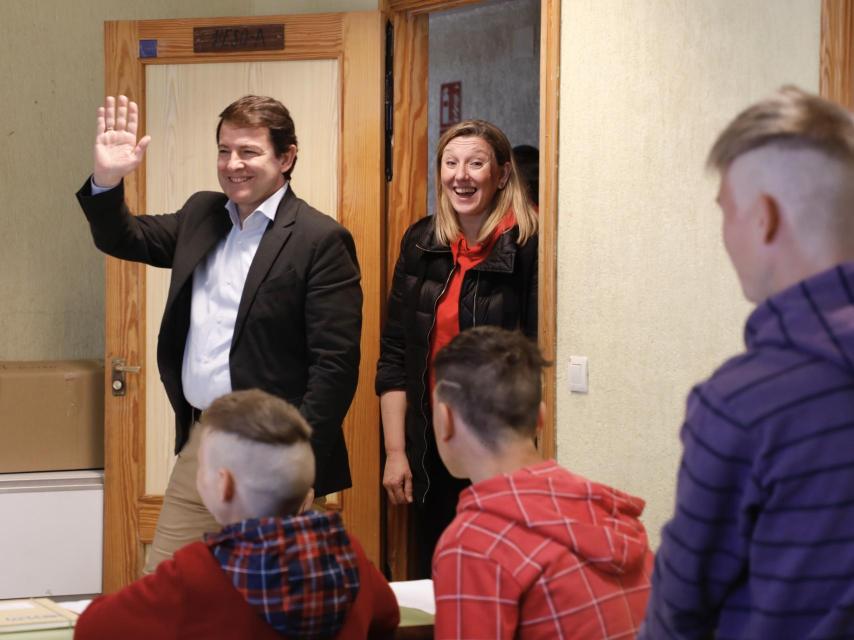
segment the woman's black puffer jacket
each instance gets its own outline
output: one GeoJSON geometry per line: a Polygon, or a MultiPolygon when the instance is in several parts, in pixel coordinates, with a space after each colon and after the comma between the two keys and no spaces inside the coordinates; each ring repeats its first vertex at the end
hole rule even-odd
{"type": "MultiPolygon", "coordinates": [[[[430,337],[434,324],[437,304],[450,279],[454,266],[450,247],[438,244],[435,238],[433,216],[428,216],[413,224],[404,235],[395,269],[382,337],[375,386],[378,395],[393,390],[405,390],[407,401],[405,428],[406,451],[413,476],[413,491],[416,500],[422,500],[429,489],[428,464],[426,456],[435,454],[427,375],[430,353],[430,337]]],[[[522,246],[517,245],[518,227],[514,227],[500,236],[486,259],[466,273],[460,292],[459,320],[461,331],[474,326],[493,325],[512,330],[519,329],[535,340],[537,332],[538,237],[534,235],[522,246]]]]}

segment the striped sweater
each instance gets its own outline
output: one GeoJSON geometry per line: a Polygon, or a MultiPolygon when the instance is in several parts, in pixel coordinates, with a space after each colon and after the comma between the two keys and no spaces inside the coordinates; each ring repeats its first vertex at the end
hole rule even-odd
{"type": "Polygon", "coordinates": [[[771,297],[752,313],[745,328],[746,352],[728,361],[707,381],[692,389],[681,434],[684,452],[679,472],[675,515],[663,530],[661,547],[656,558],[652,593],[641,638],[730,638],[770,640],[820,638],[854,638],[854,263],[847,263],[810,278],[771,297]]]}

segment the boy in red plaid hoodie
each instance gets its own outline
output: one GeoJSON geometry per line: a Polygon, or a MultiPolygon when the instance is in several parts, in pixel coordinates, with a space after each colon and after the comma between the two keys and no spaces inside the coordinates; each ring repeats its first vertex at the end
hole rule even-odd
{"type": "Polygon", "coordinates": [[[162,562],[154,573],[113,594],[96,599],[78,620],[74,638],[171,639],[183,638],[271,640],[285,638],[356,638],[391,637],[399,622],[399,609],[387,581],[367,559],[358,541],[346,532],[337,512],[298,512],[314,482],[314,459],[310,443],[311,430],[296,408],[276,397],[258,390],[232,392],[214,401],[201,417],[202,436],[196,484],[203,503],[224,529],[180,549],[171,560],[162,562]]]}
{"type": "Polygon", "coordinates": [[[542,423],[541,376],[544,361],[536,345],[521,334],[486,326],[462,332],[435,358],[434,427],[439,455],[453,476],[471,479],[472,485],[460,493],[456,518],[441,536],[433,557],[433,575],[436,603],[435,638],[510,638],[577,639],[634,638],[642,621],[649,593],[653,557],[640,519],[644,501],[574,474],[550,460],[544,462],[535,447],[535,436],[542,423]]]}

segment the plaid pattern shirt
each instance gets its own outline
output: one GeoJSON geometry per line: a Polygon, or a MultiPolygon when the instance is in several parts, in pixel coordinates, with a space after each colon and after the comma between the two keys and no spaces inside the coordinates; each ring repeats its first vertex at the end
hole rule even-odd
{"type": "Polygon", "coordinates": [[[268,623],[283,635],[292,638],[321,638],[334,636],[341,628],[359,590],[359,575],[356,556],[351,546],[350,540],[337,513],[308,512],[301,515],[283,518],[251,519],[227,526],[219,533],[205,535],[205,542],[234,586],[268,623]]]}
{"type": "Polygon", "coordinates": [[[634,638],[642,621],[649,593],[652,556],[643,525],[638,521],[644,501],[570,473],[551,460],[475,484],[461,493],[455,520],[443,534],[433,557],[433,575],[436,601],[435,639],[525,638],[597,640],[634,638]]]}

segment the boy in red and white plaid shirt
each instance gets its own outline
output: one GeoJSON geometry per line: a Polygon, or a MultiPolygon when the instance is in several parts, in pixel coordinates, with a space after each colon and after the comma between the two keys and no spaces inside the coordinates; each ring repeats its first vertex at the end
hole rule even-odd
{"type": "Polygon", "coordinates": [[[441,536],[433,557],[433,577],[436,601],[435,638],[463,639],[504,638],[633,639],[641,624],[649,593],[653,557],[640,518],[643,500],[575,475],[551,461],[543,461],[535,446],[535,436],[542,423],[541,372],[545,363],[536,345],[521,334],[493,327],[479,327],[459,334],[435,358],[434,428],[439,454],[452,475],[473,481],[460,495],[456,518],[441,536]]]}

